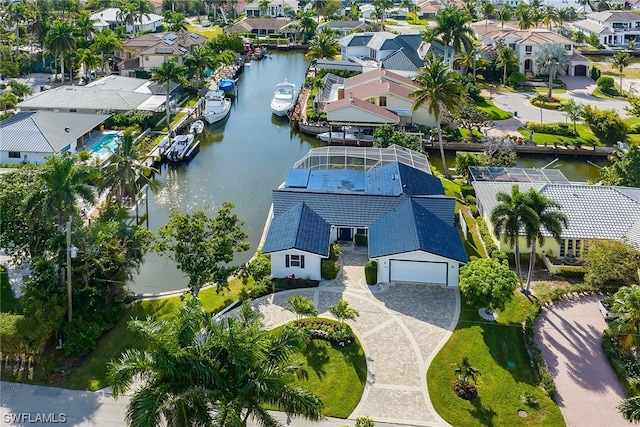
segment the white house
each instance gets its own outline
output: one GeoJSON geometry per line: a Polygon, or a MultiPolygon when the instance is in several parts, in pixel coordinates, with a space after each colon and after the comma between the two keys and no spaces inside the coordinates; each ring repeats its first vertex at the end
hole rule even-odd
{"type": "Polygon", "coordinates": [[[42,164],[53,154],[58,154],[64,152],[74,152],[85,148],[86,142],[100,134],[99,127],[111,116],[107,114],[87,114],[43,112],[18,112],[17,114],[0,122],[0,164],[10,164],[27,163],[42,164]]]}
{"type": "Polygon", "coordinates": [[[295,17],[298,10],[298,2],[294,0],[272,0],[264,11],[260,9],[258,0],[246,4],[244,11],[247,18],[272,18],[289,16],[290,17],[295,17]]]}
{"type": "Polygon", "coordinates": [[[378,282],[409,282],[457,286],[459,266],[467,262],[467,257],[454,221],[455,201],[445,195],[440,180],[431,175],[426,157],[416,152],[395,145],[385,149],[356,147],[325,147],[312,150],[289,171],[284,185],[273,191],[273,215],[263,247],[261,252],[271,255],[271,272],[273,277],[298,277],[320,280],[322,260],[328,257],[330,243],[337,241],[353,242],[356,235],[364,236],[368,242],[369,258],[378,262],[378,282]]]}
{"type": "Polygon", "coordinates": [[[640,15],[630,11],[620,10],[611,10],[607,11],[591,13],[586,15],[584,20],[579,21],[572,23],[572,28],[577,31],[581,31],[586,35],[596,34],[599,38],[601,44],[612,46],[626,46],[630,40],[640,41],[640,15]]]}
{"type": "MultiPolygon", "coordinates": [[[[125,18],[120,8],[108,8],[91,15],[91,18],[94,22],[94,27],[98,32],[106,28],[113,30],[118,27],[122,26],[125,18]]],[[[147,32],[149,31],[154,32],[161,28],[163,24],[164,18],[160,15],[151,12],[150,14],[139,17],[133,22],[133,25],[129,24],[126,25],[126,30],[128,33],[147,32]]]]}

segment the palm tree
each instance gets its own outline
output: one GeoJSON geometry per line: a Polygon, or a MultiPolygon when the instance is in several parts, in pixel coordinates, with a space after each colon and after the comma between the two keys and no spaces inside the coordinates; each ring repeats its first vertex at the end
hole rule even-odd
{"type": "Polygon", "coordinates": [[[317,15],[317,24],[320,24],[320,17],[321,13],[326,6],[328,2],[328,0],[313,0],[312,3],[312,8],[316,11],[317,15]]]}
{"type": "MultiPolygon", "coordinates": [[[[360,17],[359,4],[359,0],[350,0],[350,2],[349,17],[354,21],[358,21],[359,17],[360,17]]],[[[407,1],[411,2],[411,0],[404,0],[402,1],[407,1]]]]}
{"type": "Polygon", "coordinates": [[[528,295],[536,261],[537,245],[543,246],[547,234],[559,242],[561,238],[562,230],[567,227],[568,221],[566,215],[559,210],[561,207],[559,203],[548,198],[532,188],[526,194],[526,204],[536,215],[536,220],[523,221],[524,232],[531,249],[529,267],[527,278],[527,283],[525,293],[528,295]]]}
{"type": "Polygon", "coordinates": [[[392,8],[394,4],[392,0],[373,0],[373,6],[374,6],[378,16],[381,20],[381,31],[385,31],[384,22],[387,11],[392,8]]]}
{"type": "Polygon", "coordinates": [[[411,106],[411,110],[415,111],[421,106],[426,104],[429,112],[434,118],[438,134],[440,151],[443,168],[446,176],[450,176],[446,163],[442,138],[442,130],[440,121],[445,112],[454,112],[459,108],[462,91],[462,88],[459,83],[453,72],[442,59],[442,57],[431,54],[425,58],[424,66],[420,68],[414,80],[420,88],[409,94],[409,97],[415,99],[411,106]]]}
{"type": "Polygon", "coordinates": [[[47,35],[47,44],[49,49],[54,55],[56,54],[60,56],[61,69],[62,75],[62,80],[64,83],[65,76],[64,59],[65,53],[73,49],[75,45],[74,30],[73,24],[71,22],[55,20],[51,26],[47,35]]]}
{"type": "Polygon", "coordinates": [[[185,55],[184,62],[188,67],[195,69],[196,84],[196,88],[200,88],[200,80],[206,68],[214,69],[218,63],[215,55],[205,45],[194,47],[189,55],[185,55]]]}
{"type": "Polygon", "coordinates": [[[614,295],[614,302],[612,306],[612,311],[621,315],[611,323],[610,328],[620,339],[621,346],[625,349],[629,349],[633,347],[638,348],[640,345],[640,285],[633,285],[620,288],[614,295]]]}
{"type": "Polygon", "coordinates": [[[549,5],[545,5],[541,10],[541,14],[542,24],[546,26],[550,31],[553,23],[558,22],[559,18],[559,14],[558,10],[553,6],[549,5]]]}
{"type": "Polygon", "coordinates": [[[465,385],[470,384],[470,381],[476,382],[477,378],[480,374],[480,371],[475,367],[471,365],[469,361],[467,356],[464,356],[461,364],[456,364],[455,374],[458,376],[458,380],[465,385]]]}
{"type": "Polygon", "coordinates": [[[496,196],[498,203],[491,213],[490,218],[494,234],[498,239],[502,238],[510,246],[514,248],[515,265],[521,291],[525,291],[523,284],[520,260],[520,231],[524,222],[528,222],[535,221],[534,212],[529,208],[525,202],[525,193],[520,192],[518,184],[514,184],[511,189],[511,194],[499,192],[496,196]]]}
{"type": "Polygon", "coordinates": [[[518,21],[518,25],[521,30],[529,29],[534,26],[534,13],[532,9],[523,3],[519,5],[521,6],[516,9],[516,14],[518,21]]]}
{"type": "Polygon", "coordinates": [[[467,26],[468,16],[464,10],[457,9],[454,4],[450,4],[439,11],[435,18],[435,26],[429,28],[423,33],[423,37],[427,41],[431,42],[437,40],[443,44],[444,50],[444,60],[448,65],[457,50],[458,51],[463,47],[469,50],[473,45],[473,30],[467,26]],[[448,58],[448,52],[451,47],[452,53],[452,57],[448,58]]]}
{"type": "Polygon", "coordinates": [[[183,14],[170,11],[165,11],[164,13],[165,21],[167,25],[169,31],[173,32],[177,32],[182,30],[186,30],[188,26],[188,22],[183,14]]]}
{"type": "Polygon", "coordinates": [[[559,25],[557,26],[562,26],[564,22],[568,22],[574,20],[575,9],[568,7],[557,10],[557,11],[554,22],[559,25]]]}
{"type": "Polygon", "coordinates": [[[548,98],[552,99],[553,82],[558,72],[566,70],[570,62],[563,44],[547,42],[541,45],[538,51],[535,55],[535,62],[538,69],[541,73],[548,73],[549,77],[548,88],[548,98]]]}
{"type": "Polygon", "coordinates": [[[78,16],[74,18],[74,24],[76,28],[76,33],[81,37],[88,40],[92,37],[95,32],[94,24],[94,20],[91,18],[91,14],[87,11],[82,11],[78,16]]]}
{"type": "Polygon", "coordinates": [[[25,212],[33,217],[42,218],[46,215],[56,219],[59,233],[63,234],[65,220],[77,210],[76,200],[79,196],[90,203],[95,203],[95,195],[93,190],[87,183],[93,172],[90,168],[76,164],[75,156],[65,154],[61,155],[53,154],[47,160],[39,176],[41,183],[39,191],[31,196],[25,203],[25,212]]]}
{"type": "Polygon", "coordinates": [[[617,69],[620,74],[620,93],[623,94],[622,80],[623,82],[623,70],[630,65],[631,61],[631,57],[628,53],[624,52],[618,52],[613,56],[612,61],[612,68],[617,69]]]}
{"type": "Polygon", "coordinates": [[[481,6],[481,11],[483,18],[485,21],[485,32],[487,31],[489,18],[494,15],[496,11],[495,7],[491,1],[484,1],[481,6]]]}
{"type": "Polygon", "coordinates": [[[302,28],[303,32],[302,40],[303,42],[307,41],[313,37],[318,24],[313,18],[313,15],[309,12],[304,12],[300,18],[300,24],[302,28]]]}
{"type": "Polygon", "coordinates": [[[503,67],[503,84],[506,85],[507,81],[507,71],[509,67],[517,66],[519,63],[516,51],[508,46],[502,46],[498,51],[496,64],[503,67]]]}
{"type": "Polygon", "coordinates": [[[268,8],[269,8],[270,0],[259,0],[258,5],[261,17],[267,14],[268,8]]]}
{"type": "Polygon", "coordinates": [[[484,68],[487,64],[487,60],[479,55],[478,50],[474,47],[472,47],[471,50],[466,50],[466,48],[457,55],[454,60],[454,66],[459,67],[464,67],[466,74],[471,70],[473,76],[474,82],[476,79],[476,73],[478,68],[484,68]]]}
{"type": "Polygon", "coordinates": [[[318,59],[322,58],[333,59],[340,53],[340,47],[330,31],[324,31],[324,30],[318,34],[311,40],[305,59],[309,60],[312,59],[318,59]]]}
{"type": "Polygon", "coordinates": [[[78,59],[83,66],[83,70],[86,75],[92,69],[96,67],[101,62],[101,58],[95,53],[91,50],[81,48],[76,51],[78,59]]]}
{"type": "Polygon", "coordinates": [[[568,103],[561,107],[561,110],[566,114],[568,119],[572,120],[574,127],[574,133],[578,134],[577,133],[576,121],[582,117],[583,109],[583,104],[577,103],[574,99],[570,99],[568,103]]]}
{"type": "Polygon", "coordinates": [[[117,144],[108,160],[101,168],[99,187],[103,190],[107,190],[107,199],[109,203],[114,197],[122,206],[125,199],[131,199],[129,206],[135,206],[137,195],[140,189],[146,185],[153,187],[157,185],[155,181],[150,178],[156,170],[150,167],[145,164],[146,157],[140,151],[135,142],[135,135],[133,129],[126,129],[121,137],[117,140],[117,144]]]}
{"type": "Polygon", "coordinates": [[[623,418],[628,421],[637,423],[640,422],[640,396],[635,396],[626,399],[620,403],[617,407],[618,411],[622,414],[623,418]]]}
{"type": "Polygon", "coordinates": [[[179,83],[185,75],[187,71],[186,67],[178,65],[176,58],[170,58],[161,64],[159,67],[152,69],[151,81],[166,84],[166,100],[165,104],[166,112],[166,124],[167,128],[170,128],[170,106],[171,82],[179,83]]]}
{"type": "Polygon", "coordinates": [[[354,320],[359,317],[359,313],[356,309],[352,308],[346,300],[340,299],[336,305],[329,307],[330,313],[339,320],[342,325],[347,320],[354,320]]]}
{"type": "Polygon", "coordinates": [[[300,320],[304,317],[315,317],[319,314],[311,299],[298,295],[292,295],[289,299],[285,304],[284,309],[293,313],[297,316],[297,320],[300,320]]]}
{"type": "Polygon", "coordinates": [[[118,38],[115,32],[108,29],[104,29],[95,35],[91,48],[93,50],[101,55],[101,70],[105,73],[105,55],[109,55],[113,52],[122,49],[123,41],[118,38]]]}
{"type": "Polygon", "coordinates": [[[4,92],[0,94],[0,107],[6,114],[6,110],[15,109],[19,101],[18,97],[14,93],[10,92],[4,92]]]}
{"type": "Polygon", "coordinates": [[[28,84],[18,82],[17,80],[11,79],[7,82],[7,86],[9,86],[12,94],[16,95],[19,100],[23,100],[25,96],[32,95],[32,91],[28,84]]]}
{"type": "Polygon", "coordinates": [[[501,28],[504,28],[504,24],[512,19],[513,15],[513,7],[507,4],[503,4],[502,6],[498,8],[495,12],[495,16],[501,23],[501,28]]]}
{"type": "Polygon", "coordinates": [[[130,322],[130,328],[139,333],[149,345],[148,351],[129,349],[115,362],[109,364],[108,378],[115,397],[120,397],[129,390],[137,377],[143,379],[143,384],[131,397],[126,414],[127,423],[134,426],[147,425],[193,426],[197,425],[246,426],[250,417],[259,425],[278,425],[277,421],[261,406],[267,403],[285,412],[302,416],[315,422],[322,417],[322,402],[310,392],[299,387],[292,387],[289,383],[293,376],[303,377],[305,373],[300,363],[292,361],[292,354],[304,348],[309,338],[303,329],[286,327],[277,333],[265,329],[258,313],[245,303],[236,316],[216,320],[205,311],[197,298],[191,298],[171,319],[160,321],[151,320],[130,322]]]}

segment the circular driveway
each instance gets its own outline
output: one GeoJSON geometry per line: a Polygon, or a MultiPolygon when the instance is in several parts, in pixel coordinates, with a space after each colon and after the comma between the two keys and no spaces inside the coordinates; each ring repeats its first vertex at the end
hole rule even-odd
{"type": "Polygon", "coordinates": [[[623,389],[608,362],[601,348],[602,333],[607,326],[596,305],[601,296],[587,296],[578,298],[564,300],[544,309],[536,321],[535,330],[535,339],[543,354],[557,387],[557,401],[568,427],[576,427],[605,426],[610,427],[629,426],[616,409],[617,404],[625,398],[623,389]]]}
{"type": "Polygon", "coordinates": [[[349,322],[363,345],[367,360],[367,380],[361,401],[349,418],[367,416],[378,422],[400,423],[418,426],[425,425],[435,426],[448,425],[434,410],[429,399],[426,382],[426,373],[430,362],[449,337],[458,320],[460,303],[458,289],[416,284],[395,284],[383,290],[374,287],[375,293],[365,284],[363,266],[367,259],[367,255],[344,248],[341,260],[343,266],[341,275],[335,280],[312,289],[301,289],[281,292],[255,300],[252,305],[262,313],[268,326],[275,327],[295,319],[294,315],[283,308],[290,296],[296,294],[310,298],[315,304],[321,317],[332,317],[328,311],[329,307],[336,304],[341,297],[345,299],[361,314],[355,322],[349,322]]]}

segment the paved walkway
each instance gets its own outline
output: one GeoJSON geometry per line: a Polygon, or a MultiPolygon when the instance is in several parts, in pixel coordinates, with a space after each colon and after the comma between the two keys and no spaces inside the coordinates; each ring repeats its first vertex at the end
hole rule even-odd
{"type": "Polygon", "coordinates": [[[426,372],[431,360],[446,341],[457,322],[459,311],[459,298],[457,290],[433,286],[397,284],[384,289],[374,287],[373,291],[365,284],[363,266],[367,259],[366,253],[357,253],[350,249],[343,251],[341,258],[343,265],[342,274],[334,281],[322,284],[319,288],[287,291],[264,297],[253,302],[254,306],[263,314],[268,327],[275,327],[294,319],[294,315],[282,308],[292,294],[303,295],[313,300],[321,316],[331,317],[327,309],[342,297],[361,313],[356,322],[350,322],[364,348],[367,358],[368,377],[362,399],[350,417],[368,416],[376,421],[420,426],[424,425],[435,426],[447,425],[431,406],[426,384],[426,372]]]}
{"type": "Polygon", "coordinates": [[[601,336],[607,325],[597,307],[598,296],[588,296],[560,302],[543,311],[537,320],[535,328],[535,338],[542,351],[551,373],[554,377],[558,390],[557,401],[568,427],[608,426],[606,427],[629,426],[615,408],[619,402],[625,398],[623,389],[608,362],[601,348],[601,336]]]}

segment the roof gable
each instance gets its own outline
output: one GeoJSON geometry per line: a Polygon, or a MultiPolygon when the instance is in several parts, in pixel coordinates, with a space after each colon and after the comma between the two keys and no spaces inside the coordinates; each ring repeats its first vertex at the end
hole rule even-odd
{"type": "Polygon", "coordinates": [[[311,209],[302,201],[277,218],[272,220],[263,248],[263,253],[268,253],[292,249],[296,249],[326,257],[329,253],[330,225],[321,217],[311,209]]]}
{"type": "Polygon", "coordinates": [[[344,119],[344,109],[355,109],[365,113],[365,115],[373,116],[370,121],[373,123],[380,123],[380,122],[396,124],[400,121],[398,115],[384,108],[351,96],[327,104],[326,109],[329,121],[340,121],[338,117],[344,119]],[[338,110],[342,110],[343,112],[337,113],[338,110]],[[331,112],[333,114],[330,118],[331,112]]]}

